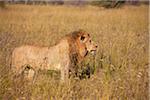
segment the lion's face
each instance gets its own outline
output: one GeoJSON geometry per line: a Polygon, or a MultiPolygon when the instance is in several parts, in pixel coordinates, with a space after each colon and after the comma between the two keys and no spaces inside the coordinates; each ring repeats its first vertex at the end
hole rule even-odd
{"type": "Polygon", "coordinates": [[[85,56],[88,52],[93,54],[94,56],[96,53],[97,47],[98,47],[96,43],[93,42],[89,34],[84,32],[83,32],[81,33],[80,34],[80,35],[78,39],[79,51],[82,56],[85,56]]]}

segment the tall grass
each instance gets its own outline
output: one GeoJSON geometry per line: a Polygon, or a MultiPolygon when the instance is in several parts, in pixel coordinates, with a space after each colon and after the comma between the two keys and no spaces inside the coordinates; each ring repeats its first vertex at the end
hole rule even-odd
{"type": "Polygon", "coordinates": [[[82,7],[66,6],[40,6],[9,5],[5,7],[8,9],[0,9],[0,99],[32,99],[38,100],[57,99],[55,100],[64,99],[66,100],[71,99],[102,100],[148,100],[148,57],[148,43],[149,39],[148,34],[148,6],[128,6],[118,9],[102,9],[97,7],[87,6],[82,7]],[[97,42],[99,47],[96,58],[96,71],[90,79],[78,80],[71,79],[65,84],[59,84],[58,80],[55,79],[44,74],[39,75],[35,83],[31,84],[21,81],[18,79],[13,80],[12,76],[10,69],[10,59],[12,50],[16,47],[23,44],[27,44],[43,46],[51,46],[58,42],[64,35],[79,29],[83,29],[90,33],[93,39],[93,40],[97,42]]]}

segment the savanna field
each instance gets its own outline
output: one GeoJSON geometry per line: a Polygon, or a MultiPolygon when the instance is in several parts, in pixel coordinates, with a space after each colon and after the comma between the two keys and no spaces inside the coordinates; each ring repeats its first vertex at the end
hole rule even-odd
{"type": "MultiPolygon", "coordinates": [[[[7,5],[5,9],[0,9],[0,99],[3,100],[71,100],[137,100],[148,100],[148,64],[149,66],[148,59],[149,33],[148,27],[149,23],[148,18],[148,6],[144,5],[136,6],[124,6],[120,8],[116,9],[103,9],[98,7],[92,6],[85,6],[81,7],[71,6],[55,6],[25,5],[7,5]],[[13,80],[11,71],[10,70],[11,53],[15,47],[25,44],[35,45],[42,46],[51,46],[56,44],[63,36],[79,29],[83,29],[90,33],[93,39],[98,45],[98,49],[95,61],[95,67],[94,74],[90,78],[86,78],[81,80],[72,79],[64,84],[60,84],[57,79],[48,74],[40,74],[34,84],[29,84],[19,79],[13,80]]],[[[58,75],[54,75],[52,76],[58,77],[58,75]]]]}

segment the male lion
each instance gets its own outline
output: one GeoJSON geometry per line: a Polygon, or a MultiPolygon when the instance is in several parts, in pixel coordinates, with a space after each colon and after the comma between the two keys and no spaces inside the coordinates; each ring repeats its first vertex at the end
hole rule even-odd
{"type": "Polygon", "coordinates": [[[12,54],[12,69],[15,74],[20,74],[24,73],[29,78],[33,78],[33,77],[38,70],[59,70],[61,73],[61,80],[65,80],[68,79],[69,75],[69,71],[72,71],[77,63],[80,63],[85,57],[89,52],[95,53],[97,49],[97,45],[92,42],[89,34],[82,30],[78,30],[80,31],[76,31],[70,34],[65,36],[58,44],[52,47],[41,47],[35,46],[25,45],[15,48],[12,54]]]}

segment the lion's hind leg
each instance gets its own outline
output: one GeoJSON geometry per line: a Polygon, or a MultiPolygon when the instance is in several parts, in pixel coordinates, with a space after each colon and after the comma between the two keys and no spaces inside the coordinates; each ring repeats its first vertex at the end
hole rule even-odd
{"type": "Polygon", "coordinates": [[[29,65],[25,65],[23,69],[21,74],[23,77],[25,79],[29,81],[34,81],[35,79],[36,73],[35,69],[34,69],[29,65]]]}

